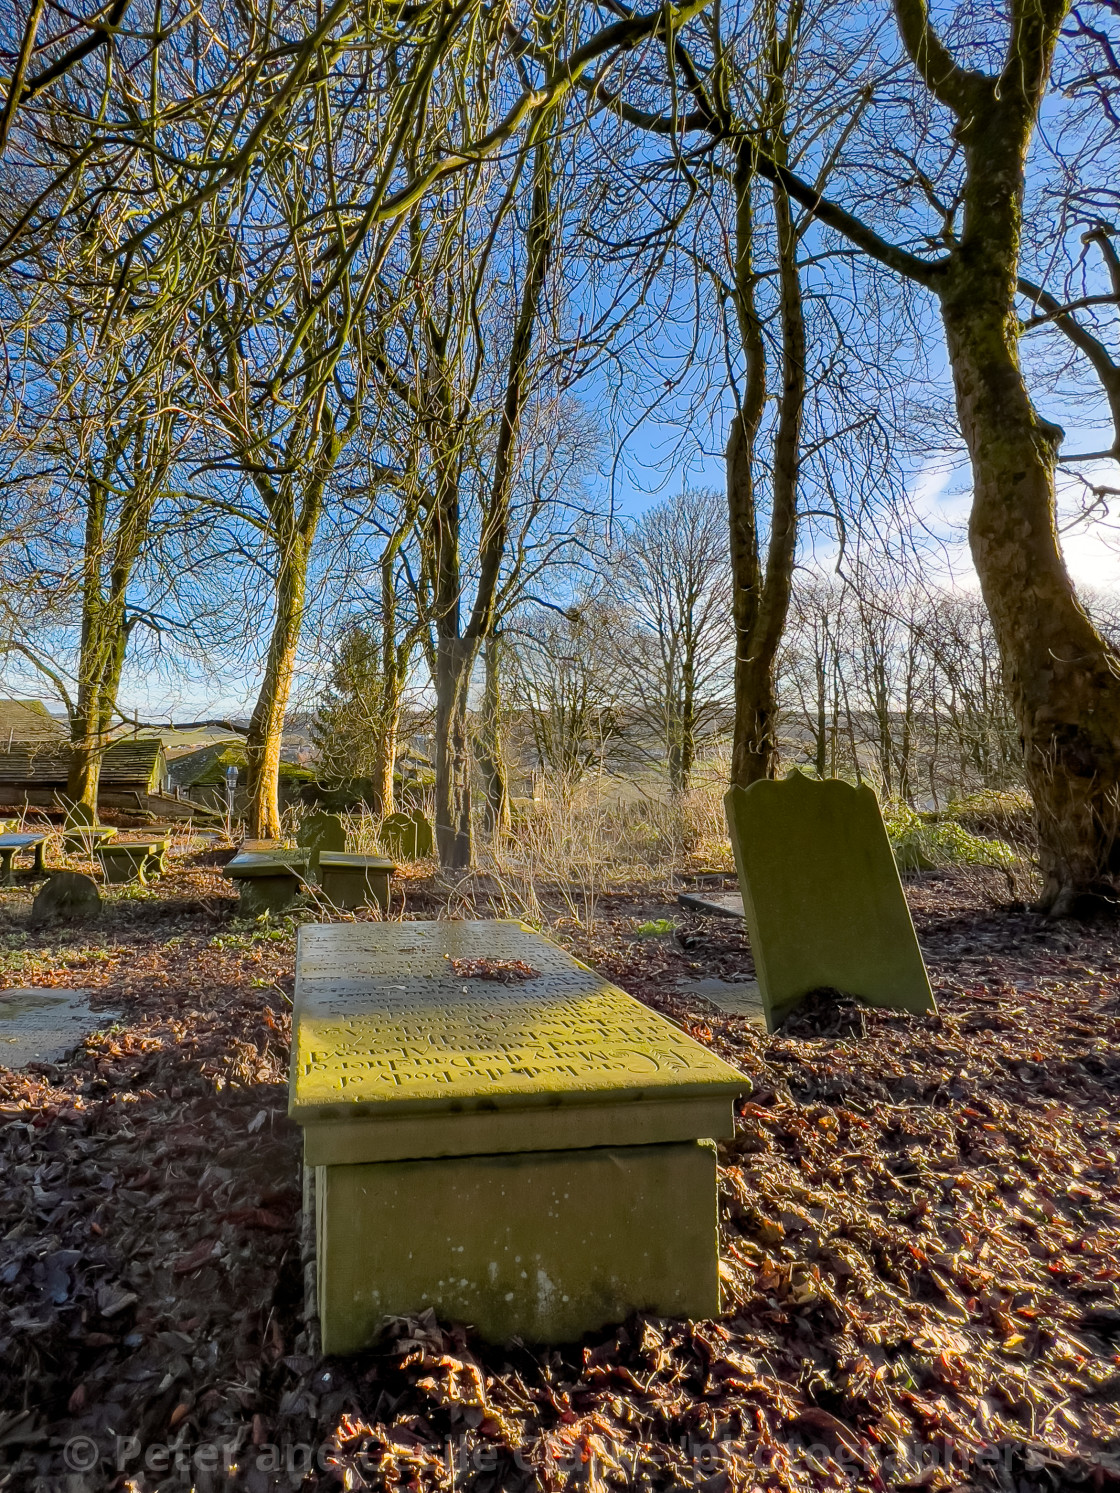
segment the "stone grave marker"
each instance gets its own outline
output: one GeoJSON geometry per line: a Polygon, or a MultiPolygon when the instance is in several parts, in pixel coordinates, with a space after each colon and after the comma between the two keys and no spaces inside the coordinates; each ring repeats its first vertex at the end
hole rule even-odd
{"type": "Polygon", "coordinates": [[[768,1026],[771,1031],[802,997],[815,989],[831,988],[874,1005],[918,1013],[935,1011],[935,1004],[876,795],[867,784],[857,787],[837,779],[818,781],[795,770],[782,781],[759,781],[746,788],[732,787],[724,801],[743,896],[744,912],[768,1026]]]}
{"type": "Polygon", "coordinates": [[[434,839],[431,823],[420,808],[414,808],[406,812],[402,811],[386,816],[381,825],[379,832],[380,843],[387,853],[398,859],[416,859],[428,857],[433,853],[434,839]]]}
{"type": "Polygon", "coordinates": [[[470,1323],[489,1340],[568,1341],[639,1311],[703,1318],[719,1312],[714,1139],[733,1133],[732,1100],[750,1080],[663,1018],[521,924],[501,921],[414,921],[304,926],[299,932],[289,1112],[303,1128],[305,1165],[314,1168],[318,1305],[325,1353],[356,1351],[372,1342],[386,1317],[433,1309],[443,1317],[470,1323]]]}
{"type": "Polygon", "coordinates": [[[57,989],[23,988],[0,991],[0,1067],[19,1068],[31,1062],[55,1062],[71,1051],[90,1033],[112,1025],[119,1015],[114,1011],[91,1011],[88,998],[97,992],[89,989],[57,989]]]}
{"type": "Polygon", "coordinates": [[[297,846],[309,852],[309,867],[313,872],[318,869],[320,855],[324,852],[344,853],[346,846],[346,835],[345,828],[339,815],[332,813],[318,812],[309,815],[302,820],[297,835],[297,846]]]}
{"type": "Polygon", "coordinates": [[[50,872],[46,882],[35,897],[31,914],[31,924],[36,926],[55,917],[70,921],[84,921],[98,917],[102,906],[100,894],[94,881],[86,875],[70,871],[50,872]]]}

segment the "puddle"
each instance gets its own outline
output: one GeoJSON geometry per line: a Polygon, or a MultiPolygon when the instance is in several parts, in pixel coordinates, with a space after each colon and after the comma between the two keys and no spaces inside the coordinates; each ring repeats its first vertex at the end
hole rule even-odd
{"type": "Polygon", "coordinates": [[[118,1013],[104,1010],[91,1011],[87,999],[95,992],[81,989],[51,990],[29,988],[0,990],[0,1067],[19,1068],[33,1061],[54,1062],[73,1050],[88,1033],[107,1028],[117,1019],[118,1013]]]}

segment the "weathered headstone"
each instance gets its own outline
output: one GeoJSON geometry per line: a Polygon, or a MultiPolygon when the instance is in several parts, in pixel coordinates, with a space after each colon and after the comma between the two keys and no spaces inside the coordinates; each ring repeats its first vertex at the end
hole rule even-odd
{"type": "Polygon", "coordinates": [[[400,860],[425,858],[433,853],[434,838],[431,823],[420,808],[414,808],[406,812],[399,811],[386,817],[382,822],[379,832],[380,843],[388,854],[400,860]]]}
{"type": "Polygon", "coordinates": [[[875,1005],[920,1013],[935,1010],[934,1000],[876,795],[868,785],[854,786],[840,780],[814,780],[795,770],[782,781],[759,781],[746,788],[732,787],[724,801],[743,896],[744,912],[769,1030],[782,1020],[799,999],[815,989],[832,988],[875,1005]]]}
{"type": "Polygon", "coordinates": [[[100,913],[102,904],[98,888],[91,878],[80,873],[69,871],[57,871],[49,874],[48,879],[35,897],[31,914],[31,923],[35,926],[56,917],[70,921],[82,921],[96,918],[100,913]]]}
{"type": "Polygon", "coordinates": [[[324,1352],[348,1352],[370,1344],[386,1317],[434,1309],[441,1316],[471,1323],[490,1340],[568,1341],[639,1311],[703,1318],[719,1312],[714,1139],[733,1132],[732,1100],[750,1081],[656,1013],[520,924],[496,920],[308,925],[299,932],[289,1113],[304,1129],[304,1163],[315,1168],[318,1298],[324,1352]]]}
{"type": "Polygon", "coordinates": [[[339,853],[346,851],[346,831],[341,819],[337,814],[318,812],[307,816],[301,821],[297,835],[297,845],[308,852],[310,869],[315,872],[318,868],[320,855],[325,851],[339,853]]]}

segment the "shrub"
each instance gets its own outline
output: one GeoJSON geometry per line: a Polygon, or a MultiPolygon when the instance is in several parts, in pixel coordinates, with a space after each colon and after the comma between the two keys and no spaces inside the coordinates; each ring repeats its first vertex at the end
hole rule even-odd
{"type": "Polygon", "coordinates": [[[1014,848],[1002,840],[972,833],[955,819],[947,816],[922,816],[905,804],[892,801],[884,806],[884,816],[890,841],[901,871],[912,872],[959,864],[976,865],[992,865],[1010,868],[1017,864],[1019,857],[1014,848]]]}

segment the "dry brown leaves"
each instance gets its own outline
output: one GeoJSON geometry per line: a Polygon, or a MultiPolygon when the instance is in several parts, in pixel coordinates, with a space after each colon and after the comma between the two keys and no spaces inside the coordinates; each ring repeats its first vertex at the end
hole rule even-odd
{"type": "Polygon", "coordinates": [[[126,1022],[58,1067],[2,1078],[4,1239],[0,1245],[0,1489],[210,1489],[654,1489],[1100,1488],[1120,1485],[1120,1126],[1120,938],[1115,927],[1048,928],[1030,914],[995,905],[998,883],[950,879],[922,884],[912,895],[941,1013],[921,1020],[821,1003],[772,1038],[674,990],[680,979],[749,977],[750,957],[738,925],[690,922],[677,940],[633,940],[634,915],[664,916],[665,904],[634,909],[579,952],[749,1072],[755,1088],[722,1159],[722,1256],[727,1313],[715,1323],[639,1319],[575,1348],[490,1350],[433,1317],[396,1321],[378,1350],[344,1362],[313,1359],[303,1325],[295,1136],[283,1116],[293,938],[227,934],[222,883],[200,866],[173,877],[162,899],[109,914],[102,936],[111,958],[80,969],[56,959],[63,983],[99,984],[126,1022]],[[67,1471],[65,1447],[86,1436],[98,1460],[91,1472],[67,1471]]]}
{"type": "Polygon", "coordinates": [[[522,960],[507,960],[479,958],[471,960],[449,959],[450,967],[457,978],[472,978],[498,982],[509,985],[523,982],[538,977],[541,972],[522,960]]]}

